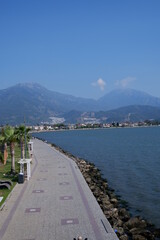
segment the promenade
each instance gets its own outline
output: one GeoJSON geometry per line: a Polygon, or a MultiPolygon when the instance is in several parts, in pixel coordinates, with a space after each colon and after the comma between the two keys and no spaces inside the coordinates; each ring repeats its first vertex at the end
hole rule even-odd
{"type": "Polygon", "coordinates": [[[75,162],[44,142],[34,139],[34,153],[32,166],[32,174],[31,179],[23,184],[17,184],[3,208],[0,212],[0,240],[72,240],[80,235],[84,238],[88,238],[88,240],[117,240],[117,237],[100,208],[96,200],[85,181],[75,162]]]}

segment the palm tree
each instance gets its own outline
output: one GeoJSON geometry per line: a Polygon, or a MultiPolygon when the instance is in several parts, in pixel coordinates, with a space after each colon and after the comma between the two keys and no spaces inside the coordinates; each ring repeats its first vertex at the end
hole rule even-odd
{"type": "Polygon", "coordinates": [[[7,148],[6,135],[5,128],[2,128],[1,131],[0,136],[1,150],[1,151],[3,155],[3,163],[5,166],[7,159],[8,155],[7,148]]]}
{"type": "Polygon", "coordinates": [[[15,130],[17,137],[19,144],[20,142],[21,150],[21,158],[24,159],[25,157],[25,149],[26,145],[25,147],[26,141],[27,143],[29,139],[29,135],[28,134],[30,130],[30,128],[26,128],[26,126],[24,125],[20,125],[19,127],[15,129],[15,130]]]}
{"type": "Polygon", "coordinates": [[[5,140],[8,144],[9,142],[10,147],[11,161],[11,174],[14,174],[15,172],[15,153],[14,149],[15,147],[15,143],[17,140],[17,133],[16,135],[15,130],[14,128],[10,126],[6,126],[4,129],[4,134],[5,140]]]}
{"type": "Polygon", "coordinates": [[[0,157],[0,161],[3,160],[4,162],[3,158],[4,152],[4,150],[3,137],[1,132],[0,137],[0,146],[1,150],[0,157]]]}

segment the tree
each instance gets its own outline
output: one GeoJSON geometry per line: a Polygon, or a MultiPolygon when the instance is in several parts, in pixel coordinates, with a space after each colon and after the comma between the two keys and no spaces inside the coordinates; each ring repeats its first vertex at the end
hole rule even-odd
{"type": "Polygon", "coordinates": [[[26,128],[26,126],[24,125],[20,125],[19,127],[15,129],[15,134],[16,132],[18,142],[20,143],[21,149],[21,158],[24,159],[25,157],[25,143],[27,143],[29,139],[29,134],[28,134],[30,130],[30,128],[26,128]]]}
{"type": "Polygon", "coordinates": [[[3,158],[4,152],[4,150],[3,137],[1,133],[0,138],[0,145],[1,149],[0,156],[0,161],[4,162],[4,156],[3,158]]]}
{"type": "Polygon", "coordinates": [[[15,147],[15,143],[17,140],[17,136],[13,127],[9,126],[6,126],[4,129],[4,137],[6,142],[9,143],[10,147],[11,161],[11,174],[14,174],[15,172],[15,153],[14,149],[15,147]]]}
{"type": "Polygon", "coordinates": [[[7,146],[6,134],[5,129],[7,128],[2,128],[0,135],[1,150],[3,160],[4,166],[6,164],[7,158],[8,157],[7,146]]]}

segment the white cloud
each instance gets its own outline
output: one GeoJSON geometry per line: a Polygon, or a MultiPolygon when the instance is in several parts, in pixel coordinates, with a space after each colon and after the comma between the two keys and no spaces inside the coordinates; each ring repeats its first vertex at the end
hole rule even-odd
{"type": "Polygon", "coordinates": [[[101,91],[103,91],[105,87],[106,83],[103,79],[99,78],[97,81],[92,83],[92,86],[97,87],[99,87],[101,91]]]}
{"type": "Polygon", "coordinates": [[[120,87],[125,88],[129,86],[131,82],[135,81],[137,79],[134,77],[127,77],[121,80],[117,80],[115,84],[116,86],[120,87]]]}

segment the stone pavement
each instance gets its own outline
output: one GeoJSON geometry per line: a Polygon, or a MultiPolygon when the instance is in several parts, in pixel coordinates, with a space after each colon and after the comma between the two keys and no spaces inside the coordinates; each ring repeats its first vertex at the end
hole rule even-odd
{"type": "Polygon", "coordinates": [[[118,239],[105,216],[102,212],[96,200],[85,181],[75,162],[45,143],[36,139],[34,141],[34,155],[32,167],[32,175],[31,179],[23,184],[17,184],[3,208],[0,212],[0,240],[72,240],[80,235],[84,238],[88,238],[88,240],[116,240],[118,239]]]}

